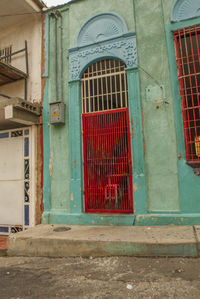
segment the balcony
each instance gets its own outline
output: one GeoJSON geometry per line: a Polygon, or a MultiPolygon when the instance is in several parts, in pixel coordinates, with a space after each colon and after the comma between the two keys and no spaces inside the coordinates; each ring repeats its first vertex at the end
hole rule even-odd
{"type": "MultiPolygon", "coordinates": [[[[29,76],[28,53],[28,45],[26,40],[19,49],[14,47],[14,51],[12,51],[12,46],[0,50],[0,130],[4,130],[22,127],[40,123],[41,108],[39,104],[32,103],[27,101],[27,83],[29,76]],[[11,97],[4,93],[3,90],[9,90],[1,86],[9,84],[20,80],[24,80],[24,96],[21,98],[17,97],[11,97]],[[21,63],[16,63],[20,59],[21,63]]],[[[0,14],[1,18],[0,27],[3,39],[8,29],[8,34],[9,34],[9,28],[14,28],[36,18],[40,19],[42,11],[45,7],[44,3],[40,0],[0,0],[0,14]]],[[[13,46],[13,42],[11,39],[9,44],[13,46]]],[[[22,29],[18,34],[24,34],[22,29]]],[[[9,35],[7,36],[7,40],[9,40],[9,35]]]]}
{"type": "Polygon", "coordinates": [[[28,68],[28,56],[27,45],[27,41],[25,41],[25,45],[24,48],[17,50],[19,51],[11,52],[11,49],[6,49],[10,51],[5,50],[3,55],[0,55],[0,86],[7,84],[12,83],[16,81],[24,79],[24,98],[26,101],[27,97],[27,88],[28,68]],[[26,68],[26,72],[23,71],[11,65],[11,58],[18,55],[24,53],[25,64],[26,68]]]}

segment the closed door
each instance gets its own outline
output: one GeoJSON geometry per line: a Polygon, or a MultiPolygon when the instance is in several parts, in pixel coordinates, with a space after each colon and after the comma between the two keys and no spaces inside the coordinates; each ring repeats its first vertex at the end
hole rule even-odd
{"type": "Polygon", "coordinates": [[[85,211],[95,213],[133,213],[132,183],[132,173],[130,135],[128,101],[128,93],[126,80],[125,65],[121,61],[111,60],[104,60],[91,65],[85,72],[82,79],[82,117],[83,139],[84,187],[85,205],[85,211]]]}
{"type": "Polygon", "coordinates": [[[23,137],[19,137],[15,138],[4,138],[0,139],[0,225],[23,225],[23,205],[24,185],[23,176],[24,172],[23,167],[23,137]]]}

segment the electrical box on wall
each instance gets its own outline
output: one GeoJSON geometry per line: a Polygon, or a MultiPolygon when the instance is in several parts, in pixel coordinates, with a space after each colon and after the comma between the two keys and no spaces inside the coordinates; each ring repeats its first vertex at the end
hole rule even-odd
{"type": "Polygon", "coordinates": [[[55,102],[50,103],[50,123],[53,124],[64,124],[65,122],[65,104],[63,102],[59,101],[55,102]]]}

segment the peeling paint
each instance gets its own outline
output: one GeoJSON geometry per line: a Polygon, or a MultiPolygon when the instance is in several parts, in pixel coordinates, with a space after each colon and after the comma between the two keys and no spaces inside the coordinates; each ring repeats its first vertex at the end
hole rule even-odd
{"type": "Polygon", "coordinates": [[[144,150],[144,154],[146,151],[146,146],[144,132],[144,121],[143,112],[141,115],[142,130],[143,144],[144,150]]]}
{"type": "Polygon", "coordinates": [[[49,162],[49,167],[50,177],[52,177],[53,173],[52,159],[52,150],[51,152],[49,162]]]}
{"type": "Polygon", "coordinates": [[[135,129],[131,129],[131,135],[133,139],[134,137],[136,134],[137,133],[133,130],[135,129]]]}
{"type": "Polygon", "coordinates": [[[131,119],[131,125],[133,128],[134,125],[133,116],[131,119]]]}
{"type": "Polygon", "coordinates": [[[138,190],[138,186],[137,183],[134,183],[133,191],[136,192],[138,190]]]}
{"type": "Polygon", "coordinates": [[[73,200],[74,202],[74,196],[72,191],[70,198],[72,202],[73,200]]]}
{"type": "Polygon", "coordinates": [[[157,103],[163,103],[165,101],[163,99],[159,99],[154,101],[157,103]]]}
{"type": "Polygon", "coordinates": [[[157,222],[158,220],[158,218],[152,218],[153,223],[154,222],[157,222]]]}
{"type": "Polygon", "coordinates": [[[180,153],[177,155],[179,161],[182,157],[182,154],[180,153]]]}
{"type": "Polygon", "coordinates": [[[74,167],[76,168],[77,163],[75,159],[74,162],[74,167]]]}

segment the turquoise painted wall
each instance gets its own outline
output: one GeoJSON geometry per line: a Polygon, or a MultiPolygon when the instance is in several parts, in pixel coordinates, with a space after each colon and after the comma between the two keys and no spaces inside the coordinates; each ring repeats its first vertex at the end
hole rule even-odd
{"type": "MultiPolygon", "coordinates": [[[[50,156],[49,167],[51,182],[51,208],[57,210],[69,210],[69,202],[65,199],[69,197],[69,174],[70,176],[69,167],[69,140],[68,117],[68,113],[66,113],[66,125],[62,125],[54,126],[49,124],[50,136],[50,156]]],[[[54,68],[55,46],[55,26],[54,19],[50,18],[50,23],[49,30],[50,34],[49,49],[49,59],[50,57],[49,66],[49,103],[57,100],[55,94],[55,81],[58,74],[59,68],[56,74],[54,68]]],[[[64,79],[62,83],[63,93],[63,100],[66,105],[66,111],[68,111],[68,60],[66,55],[64,54],[68,52],[69,42],[69,37],[65,30],[63,30],[63,46],[62,53],[63,59],[63,77],[64,79]]],[[[62,13],[63,15],[62,19],[63,21],[63,28],[68,28],[68,16],[69,18],[68,10],[66,10],[62,13]]],[[[57,24],[57,32],[58,30],[59,24],[57,24]]],[[[58,36],[57,38],[57,45],[58,43],[58,36]]],[[[59,66],[59,63],[56,64],[59,66]]]]}
{"type": "MultiPolygon", "coordinates": [[[[44,196],[46,207],[43,217],[43,222],[78,224],[111,224],[120,225],[167,224],[171,223],[182,224],[200,223],[200,178],[195,175],[190,167],[186,165],[184,158],[184,148],[179,145],[183,144],[180,134],[177,134],[177,116],[180,98],[174,92],[172,76],[177,85],[176,75],[170,66],[174,62],[169,57],[169,39],[166,27],[170,24],[171,10],[174,0],[100,0],[80,0],[58,8],[62,15],[63,29],[62,33],[63,89],[63,100],[66,105],[66,125],[49,125],[49,118],[48,103],[55,101],[55,81],[59,72],[59,62],[57,66],[57,75],[54,68],[55,48],[55,42],[58,48],[59,41],[55,39],[54,18],[50,17],[52,12],[56,12],[56,8],[48,11],[46,21],[50,23],[46,28],[45,37],[48,41],[48,46],[46,47],[48,72],[46,71],[47,82],[44,103],[44,130],[45,134],[44,141],[46,147],[45,156],[45,165],[44,196]],[[69,54],[68,49],[76,46],[76,39],[81,26],[93,15],[104,12],[111,12],[119,14],[124,20],[127,25],[129,31],[136,31],[138,59],[139,85],[141,101],[145,163],[146,193],[141,200],[144,208],[136,210],[136,214],[125,217],[96,215],[85,215],[81,213],[81,198],[77,199],[80,203],[77,209],[77,214],[71,215],[74,202],[70,195],[70,153],[69,130],[73,135],[73,128],[69,128],[69,101],[74,101],[69,96],[68,84],[69,78],[69,54]],[[183,159],[177,160],[180,148],[183,155],[183,159]]],[[[56,29],[59,33],[59,23],[56,29]]],[[[170,51],[174,52],[172,44],[170,51]]],[[[178,121],[181,122],[181,115],[178,121]]]]}
{"type": "MultiPolygon", "coordinates": [[[[147,187],[147,206],[149,212],[178,211],[180,205],[179,200],[177,158],[176,140],[174,120],[172,96],[170,82],[170,77],[168,65],[168,56],[165,35],[165,25],[162,13],[162,2],[159,0],[150,1],[146,0],[140,1],[135,1],[137,42],[138,48],[141,95],[143,110],[144,128],[146,149],[145,147],[147,187]],[[155,89],[147,98],[146,88],[155,89]],[[159,86],[164,86],[163,95],[159,86]],[[164,103],[166,100],[169,104],[164,103]]],[[[168,15],[170,11],[168,8],[168,15]]]]}

